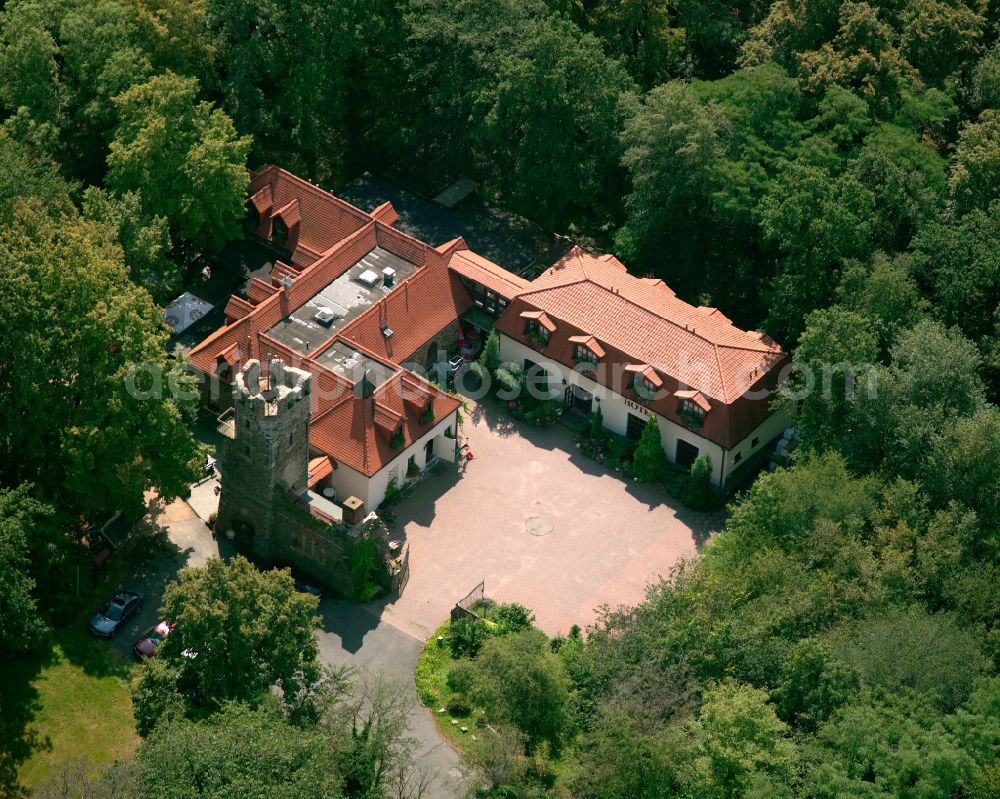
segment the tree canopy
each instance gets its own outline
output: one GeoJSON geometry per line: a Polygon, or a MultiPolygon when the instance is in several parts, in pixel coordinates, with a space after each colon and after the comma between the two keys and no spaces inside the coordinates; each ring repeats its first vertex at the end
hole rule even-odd
{"type": "Polygon", "coordinates": [[[287,571],[260,571],[242,556],[228,564],[220,559],[211,559],[205,567],[183,570],[178,581],[166,587],[160,615],[176,622],[177,628],[164,642],[157,654],[180,671],[180,684],[197,692],[203,700],[215,706],[228,700],[254,702],[274,684],[279,684],[290,699],[311,688],[319,677],[315,631],[317,598],[297,591],[287,571]]]}
{"type": "Polygon", "coordinates": [[[245,164],[251,141],[249,137],[238,137],[230,118],[207,102],[198,100],[198,79],[180,77],[169,72],[133,87],[117,96],[114,102],[120,118],[111,143],[108,158],[108,186],[119,193],[140,191],[147,212],[170,219],[179,236],[216,249],[237,235],[249,184],[245,164]]]}

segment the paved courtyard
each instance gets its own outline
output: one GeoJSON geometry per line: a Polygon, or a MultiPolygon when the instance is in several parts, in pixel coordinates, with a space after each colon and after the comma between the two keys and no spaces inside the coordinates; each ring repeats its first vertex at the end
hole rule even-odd
{"type": "Polygon", "coordinates": [[[393,535],[407,539],[410,549],[410,578],[401,596],[388,603],[375,603],[369,608],[395,627],[419,639],[426,639],[458,600],[483,579],[487,596],[500,601],[518,601],[534,610],[539,626],[550,634],[566,633],[573,624],[584,626],[595,621],[599,605],[629,605],[642,600],[646,585],[669,572],[679,560],[693,555],[720,517],[691,513],[669,503],[661,488],[628,481],[579,453],[570,430],[560,424],[537,430],[499,416],[493,405],[476,407],[462,430],[474,458],[457,473],[450,467],[426,480],[396,507],[398,519],[393,535]]]}

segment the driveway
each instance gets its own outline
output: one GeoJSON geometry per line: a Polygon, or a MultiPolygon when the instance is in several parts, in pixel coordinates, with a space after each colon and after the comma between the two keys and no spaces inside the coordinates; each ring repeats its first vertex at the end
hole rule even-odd
{"type": "Polygon", "coordinates": [[[112,645],[125,656],[130,657],[135,641],[160,620],[158,614],[166,585],[175,580],[180,569],[191,566],[204,566],[209,557],[219,557],[219,549],[207,526],[184,500],[178,499],[165,507],[152,495],[148,498],[150,510],[145,520],[148,525],[165,529],[167,539],[166,543],[151,547],[132,571],[127,587],[140,590],[146,595],[142,609],[112,641],[112,645]]]}
{"type": "Polygon", "coordinates": [[[681,559],[692,557],[721,517],[689,512],[672,503],[661,487],[639,484],[621,477],[579,453],[571,431],[559,424],[539,430],[502,417],[491,403],[476,407],[461,429],[474,457],[457,469],[447,465],[439,475],[432,475],[397,506],[397,525],[392,534],[409,542],[410,577],[401,596],[372,609],[395,627],[425,641],[448,615],[452,605],[484,579],[486,595],[498,601],[517,601],[534,610],[537,624],[549,634],[567,633],[573,624],[592,625],[601,605],[632,605],[642,600],[647,584],[667,575],[681,559]]]}
{"type": "MultiPolygon", "coordinates": [[[[336,665],[348,663],[374,674],[379,674],[404,686],[412,701],[410,734],[417,742],[415,754],[417,765],[437,775],[425,795],[426,799],[455,799],[464,794],[457,752],[438,735],[429,711],[419,705],[412,674],[424,644],[352,603],[324,597],[319,608],[324,621],[318,635],[321,662],[336,665]]],[[[192,491],[192,504],[179,499],[165,508],[152,500],[146,522],[166,529],[168,544],[151,549],[133,571],[128,584],[146,594],[143,610],[109,644],[129,658],[134,642],[150,627],[159,621],[158,612],[166,585],[175,579],[180,569],[189,566],[203,566],[209,558],[220,556],[219,545],[192,505],[204,516],[213,510],[213,481],[201,484],[192,491]]]]}
{"type": "Polygon", "coordinates": [[[321,661],[335,665],[347,663],[373,674],[378,674],[403,686],[412,702],[409,719],[411,725],[410,734],[417,742],[414,754],[416,764],[436,777],[423,797],[427,799],[454,799],[464,794],[465,787],[459,767],[459,756],[452,747],[439,736],[429,710],[419,705],[413,678],[414,669],[424,644],[360,607],[349,602],[324,598],[319,606],[324,622],[318,636],[321,661]]]}

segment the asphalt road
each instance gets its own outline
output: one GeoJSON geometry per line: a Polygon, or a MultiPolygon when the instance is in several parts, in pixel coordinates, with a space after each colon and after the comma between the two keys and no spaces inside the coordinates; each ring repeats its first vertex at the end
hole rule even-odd
{"type": "Polygon", "coordinates": [[[424,799],[452,799],[464,795],[465,787],[459,767],[459,757],[453,748],[438,735],[429,710],[420,705],[413,680],[413,671],[424,644],[349,602],[324,598],[319,606],[323,621],[319,637],[320,660],[334,665],[349,663],[372,674],[378,674],[405,687],[413,702],[409,716],[411,727],[410,734],[419,742],[415,754],[416,763],[436,775],[424,799]]]}
{"type": "MultiPolygon", "coordinates": [[[[423,646],[422,642],[400,631],[388,623],[348,602],[324,597],[319,607],[324,622],[318,633],[320,661],[334,665],[349,663],[374,675],[378,674],[403,686],[412,699],[410,735],[418,741],[415,757],[418,764],[436,776],[423,799],[456,799],[464,794],[458,754],[438,734],[429,710],[419,704],[413,679],[413,671],[423,646]]],[[[158,612],[166,585],[175,580],[179,571],[186,566],[201,566],[211,557],[220,556],[219,546],[207,527],[183,501],[178,501],[159,514],[155,521],[167,529],[168,544],[151,550],[123,586],[141,591],[146,595],[143,607],[109,643],[126,657],[132,657],[134,642],[159,621],[158,612]]]]}

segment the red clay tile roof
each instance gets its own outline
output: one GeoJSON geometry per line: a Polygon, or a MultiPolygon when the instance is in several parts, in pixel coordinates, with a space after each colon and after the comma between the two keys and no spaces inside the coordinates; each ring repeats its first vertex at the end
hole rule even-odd
{"type": "Polygon", "coordinates": [[[571,343],[580,345],[588,349],[599,358],[603,358],[606,354],[605,350],[601,346],[594,336],[587,334],[576,336],[570,336],[568,339],[571,343]]]}
{"type": "MultiPolygon", "coordinates": [[[[287,209],[292,201],[297,201],[296,213],[300,219],[300,228],[292,261],[297,266],[306,266],[337,243],[372,221],[371,217],[359,209],[337,198],[314,185],[282,169],[270,165],[263,167],[252,174],[250,190],[251,199],[261,215],[258,234],[268,238],[270,230],[270,219],[277,209],[287,209]],[[271,193],[271,203],[267,213],[258,204],[261,190],[267,188],[271,193]]],[[[292,223],[288,218],[284,221],[290,228],[292,223]]]]}
{"type": "Polygon", "coordinates": [[[391,203],[388,201],[372,210],[370,214],[373,218],[387,225],[392,226],[398,219],[398,214],[393,207],[391,203]]]}
{"type": "Polygon", "coordinates": [[[508,299],[523,291],[530,285],[528,281],[507,271],[498,265],[467,249],[463,248],[452,255],[449,265],[450,269],[462,276],[479,283],[489,289],[508,299]]]}
{"type": "Polygon", "coordinates": [[[703,410],[707,412],[711,409],[711,405],[701,392],[692,390],[681,390],[674,392],[674,395],[680,399],[689,399],[697,405],[703,410]]]}
{"type": "Polygon", "coordinates": [[[295,225],[299,224],[301,219],[299,202],[298,198],[294,198],[277,210],[273,212],[273,217],[280,217],[287,227],[290,229],[295,225]]]}
{"type": "MultiPolygon", "coordinates": [[[[394,432],[402,421],[405,449],[460,406],[459,401],[397,365],[453,321],[472,303],[470,297],[446,265],[457,248],[466,246],[460,239],[434,249],[388,226],[396,214],[388,204],[378,209],[378,219],[275,167],[264,167],[252,176],[251,201],[262,217],[257,232],[269,231],[271,218],[280,214],[289,227],[298,222],[299,233],[291,264],[276,262],[267,282],[255,278],[248,284],[248,301],[233,296],[226,307],[233,321],[204,340],[191,353],[192,362],[207,374],[215,373],[221,358],[235,369],[251,358],[280,357],[286,364],[303,368],[312,373],[310,444],[325,455],[332,469],[341,462],[371,477],[402,452],[389,446],[394,432]],[[378,303],[305,356],[270,338],[266,332],[355,264],[378,245],[418,266],[414,272],[378,303]],[[383,364],[392,374],[370,397],[362,397],[348,380],[309,357],[323,351],[339,338],[383,364]],[[395,331],[387,342],[379,326],[385,321],[395,331]],[[434,419],[420,421],[429,403],[434,419]],[[292,279],[289,288],[281,284],[285,277],[292,279]]],[[[324,468],[318,458],[310,463],[311,479],[324,468]]]]}
{"type": "Polygon", "coordinates": [[[346,392],[318,414],[313,415],[310,427],[310,443],[313,448],[326,453],[335,460],[367,476],[372,476],[400,456],[405,449],[461,406],[459,401],[408,372],[401,371],[377,388],[371,397],[359,396],[352,391],[346,392]],[[405,401],[405,395],[415,381],[419,382],[432,399],[433,418],[421,422],[422,410],[405,401]],[[400,421],[403,427],[403,445],[396,449],[390,444],[400,421]]]}
{"type": "MultiPolygon", "coordinates": [[[[707,410],[720,403],[727,411],[708,414],[703,434],[728,446],[767,415],[766,402],[748,406],[740,397],[750,387],[772,380],[774,366],[786,359],[778,346],[762,334],[738,330],[719,310],[685,304],[661,280],[633,277],[614,256],[590,254],[577,247],[531,283],[468,250],[462,238],[431,248],[391,227],[396,215],[388,204],[369,215],[277,167],[267,166],[252,174],[250,202],[260,214],[257,235],[269,236],[272,217],[280,213],[289,227],[299,222],[290,264],[276,263],[268,282],[252,279],[248,290],[249,302],[233,297],[226,309],[231,323],[210,336],[191,352],[192,361],[207,374],[215,371],[221,357],[236,368],[247,359],[271,354],[312,369],[318,384],[329,384],[338,400],[313,399],[315,447],[370,475],[394,458],[385,434],[379,433],[373,414],[381,405],[380,418],[399,413],[409,437],[419,432],[420,401],[363,400],[344,388],[345,379],[266,337],[265,333],[379,245],[418,267],[386,296],[309,354],[321,352],[338,339],[393,366],[404,362],[473,304],[461,278],[476,281],[512,301],[496,327],[525,344],[523,317],[535,319],[551,333],[544,355],[572,365],[574,344],[582,344],[599,356],[602,364],[639,364],[648,379],[671,390],[695,389],[694,401],[707,410]],[[291,278],[291,287],[282,286],[283,278],[291,278]],[[382,328],[391,328],[394,334],[387,338],[382,328]]],[[[437,417],[456,402],[433,388],[433,406],[437,417]]],[[[398,372],[375,393],[385,392],[390,385],[408,385],[408,372],[398,372]]],[[[666,415],[676,414],[677,397],[651,405],[666,415]]],[[[628,395],[630,386],[607,384],[628,395]]]]}
{"type": "Polygon", "coordinates": [[[251,312],[255,306],[251,303],[246,301],[234,294],[230,298],[225,309],[225,317],[229,323],[242,318],[251,312]]]}
{"type": "MultiPolygon", "coordinates": [[[[564,322],[625,355],[625,362],[648,364],[726,404],[744,393],[755,381],[784,357],[779,346],[761,333],[740,331],[717,309],[692,306],[676,297],[662,281],[632,277],[618,260],[608,255],[593,255],[577,247],[540,276],[511,304],[498,326],[507,334],[522,339],[520,325],[511,319],[542,310],[559,326],[564,322]]],[[[570,363],[571,351],[565,359],[556,354],[550,356],[570,363]]]]}
{"type": "Polygon", "coordinates": [[[451,275],[438,255],[430,255],[425,267],[417,270],[397,288],[346,326],[339,334],[343,340],[397,364],[406,362],[416,351],[455,320],[472,305],[471,298],[455,276],[451,275]],[[382,325],[392,330],[393,334],[389,339],[383,334],[382,325]]]}
{"type": "Polygon", "coordinates": [[[273,207],[273,202],[271,189],[270,185],[264,185],[251,194],[250,201],[253,205],[259,214],[263,215],[269,213],[273,207]]]}
{"type": "Polygon", "coordinates": [[[536,322],[550,333],[555,332],[556,326],[544,311],[530,310],[520,312],[519,317],[525,319],[536,322]]]}
{"type": "Polygon", "coordinates": [[[311,488],[324,479],[332,474],[336,467],[334,463],[329,456],[323,455],[310,460],[308,466],[308,475],[307,486],[311,488]]]}

